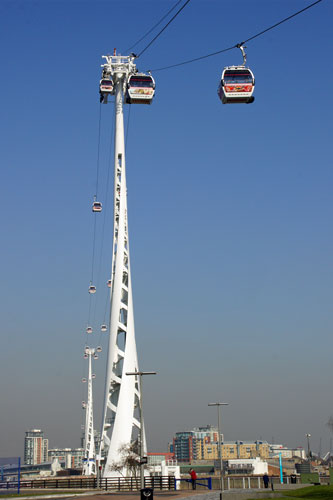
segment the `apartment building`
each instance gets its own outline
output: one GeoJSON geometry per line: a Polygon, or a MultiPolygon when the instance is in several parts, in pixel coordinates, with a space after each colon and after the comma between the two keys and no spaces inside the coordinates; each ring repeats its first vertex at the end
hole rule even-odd
{"type": "MultiPolygon", "coordinates": [[[[174,436],[172,447],[175,457],[180,462],[192,462],[198,460],[202,460],[213,461],[219,458],[218,430],[214,427],[210,426],[195,428],[191,431],[179,432],[174,436]]],[[[224,460],[233,459],[253,459],[257,457],[266,460],[269,456],[269,446],[267,442],[263,441],[222,441],[222,457],[224,460]]]]}
{"type": "Polygon", "coordinates": [[[27,465],[35,465],[47,462],[48,458],[48,439],[44,438],[44,433],[39,429],[34,429],[26,431],[25,435],[24,450],[24,463],[27,465]]]}

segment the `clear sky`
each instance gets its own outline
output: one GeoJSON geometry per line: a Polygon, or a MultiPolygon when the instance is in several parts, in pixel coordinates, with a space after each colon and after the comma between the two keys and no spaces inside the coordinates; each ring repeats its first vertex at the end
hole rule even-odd
{"type": "MultiPolygon", "coordinates": [[[[138,353],[141,370],[156,370],[159,374],[144,381],[144,401],[148,444],[150,451],[165,451],[175,432],[217,422],[216,410],[206,405],[217,400],[231,403],[223,412],[224,439],[264,439],[292,446],[306,446],[305,433],[311,433],[311,447],[317,453],[321,437],[323,453],[329,450],[330,433],[326,423],[333,412],[332,393],[332,160],[332,28],[333,2],[325,0],[299,16],[247,44],[248,63],[256,76],[255,101],[253,105],[222,105],[216,94],[222,67],[243,61],[238,49],[188,65],[153,73],[157,85],[153,106],[125,107],[127,138],[126,154],[131,258],[138,353]]],[[[95,189],[99,111],[98,86],[103,55],[116,50],[123,54],[175,4],[175,0],[110,1],[0,1],[1,93],[1,277],[1,365],[0,456],[23,454],[24,431],[33,428],[43,429],[52,447],[79,447],[84,414],[81,407],[85,386],[80,382],[85,370],[83,355],[89,298],[88,289],[91,273],[93,218],[91,205],[95,189]]],[[[231,2],[219,0],[193,0],[136,63],[140,70],[159,68],[213,52],[238,43],[311,3],[303,0],[259,0],[231,2]]],[[[112,219],[111,190],[106,196],[113,105],[102,106],[99,193],[105,209],[98,220],[95,272],[97,290],[93,310],[94,330],[103,322],[111,257],[112,219]]],[[[95,367],[95,422],[100,429],[107,338],[94,333],[89,341],[91,346],[100,344],[105,348],[95,367]]],[[[154,34],[132,50],[138,53],[154,34]]]]}

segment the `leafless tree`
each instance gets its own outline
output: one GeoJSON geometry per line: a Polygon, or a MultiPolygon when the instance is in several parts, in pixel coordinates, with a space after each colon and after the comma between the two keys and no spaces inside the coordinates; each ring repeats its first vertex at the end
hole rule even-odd
{"type": "Polygon", "coordinates": [[[123,477],[128,476],[136,478],[139,477],[140,471],[140,463],[139,446],[137,440],[131,443],[122,445],[119,449],[119,452],[121,457],[118,462],[112,462],[109,467],[110,471],[116,472],[123,476],[123,477]]]}

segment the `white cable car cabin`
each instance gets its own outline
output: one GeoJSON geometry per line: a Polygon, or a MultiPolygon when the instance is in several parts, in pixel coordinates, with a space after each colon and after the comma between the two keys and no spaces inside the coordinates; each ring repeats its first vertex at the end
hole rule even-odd
{"type": "Polygon", "coordinates": [[[223,69],[220,83],[218,89],[218,95],[223,104],[234,103],[253,103],[254,99],[253,95],[255,84],[255,80],[253,72],[249,68],[245,66],[246,62],[246,55],[244,49],[246,47],[239,43],[237,46],[242,51],[243,59],[243,65],[237,66],[228,66],[223,69]]]}
{"type": "Polygon", "coordinates": [[[114,93],[114,86],[111,77],[106,76],[106,77],[102,75],[102,79],[100,81],[99,91],[100,95],[100,103],[102,103],[107,104],[108,100],[108,95],[110,95],[114,93]]]}
{"type": "Polygon", "coordinates": [[[105,93],[112,94],[114,90],[114,87],[113,82],[111,78],[102,78],[100,81],[100,91],[101,93],[105,93]]]}
{"type": "Polygon", "coordinates": [[[102,352],[102,348],[103,347],[99,346],[96,348],[96,352],[102,352]]]}
{"type": "Polygon", "coordinates": [[[112,282],[110,278],[107,282],[107,285],[110,289],[111,287],[112,282]]]}
{"type": "Polygon", "coordinates": [[[92,294],[96,293],[96,287],[94,285],[90,285],[89,288],[89,293],[92,294]]]}
{"type": "Polygon", "coordinates": [[[94,201],[92,207],[92,211],[95,212],[101,212],[102,210],[102,203],[97,201],[94,201]]]}
{"type": "Polygon", "coordinates": [[[86,332],[87,334],[91,334],[93,331],[92,327],[90,326],[89,325],[86,329],[86,332]]]}
{"type": "Polygon", "coordinates": [[[102,326],[101,324],[101,330],[102,332],[106,332],[107,330],[107,325],[103,324],[102,326]]]}
{"type": "Polygon", "coordinates": [[[137,73],[130,76],[127,82],[126,103],[129,104],[151,104],[155,93],[155,82],[152,76],[141,73],[137,73]]]}
{"type": "Polygon", "coordinates": [[[221,80],[218,90],[219,97],[223,104],[234,103],[254,103],[254,96],[252,95],[254,91],[255,81],[254,76],[251,70],[242,66],[232,66],[224,68],[222,73],[221,80]]]}

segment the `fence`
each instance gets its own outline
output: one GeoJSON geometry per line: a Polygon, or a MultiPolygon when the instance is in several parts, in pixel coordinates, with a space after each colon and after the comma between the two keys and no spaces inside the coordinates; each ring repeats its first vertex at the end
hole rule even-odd
{"type": "MultiPolygon", "coordinates": [[[[82,478],[58,478],[41,480],[39,479],[21,481],[21,488],[34,489],[102,489],[106,491],[139,491],[141,487],[140,481],[140,477],[126,477],[104,478],[99,479],[86,477],[82,478]]],[[[146,476],[144,479],[144,487],[151,488],[158,490],[173,490],[175,487],[175,478],[172,476],[146,476]]]]}
{"type": "Polygon", "coordinates": [[[21,470],[20,457],[5,457],[0,459],[0,490],[14,490],[20,493],[20,474],[21,470]]]}
{"type": "MultiPolygon", "coordinates": [[[[197,477],[195,486],[201,486],[210,490],[212,490],[212,478],[210,477],[206,477],[204,478],[198,478],[197,477]]],[[[192,483],[192,479],[178,479],[174,478],[175,489],[179,489],[180,486],[182,482],[187,484],[189,488],[192,483]]]]}
{"type": "MultiPolygon", "coordinates": [[[[120,492],[135,491],[140,491],[140,477],[125,477],[103,478],[98,479],[91,477],[70,477],[24,480],[18,481],[13,478],[0,482],[0,488],[15,489],[52,489],[101,489],[107,491],[116,491],[120,492]]],[[[152,488],[155,490],[175,490],[180,484],[182,488],[191,488],[190,479],[176,479],[172,476],[145,476],[144,481],[144,487],[152,488]]],[[[234,476],[224,476],[224,490],[239,489],[259,489],[264,488],[263,480],[261,476],[234,476]]],[[[218,490],[220,486],[219,478],[202,477],[197,479],[197,485],[200,489],[205,488],[218,490]]],[[[280,479],[280,477],[270,477],[270,487],[273,482],[273,488],[281,484],[280,479]]],[[[288,484],[292,482],[290,476],[284,476],[283,483],[288,484]]],[[[299,476],[296,481],[299,482],[299,476]]]]}

